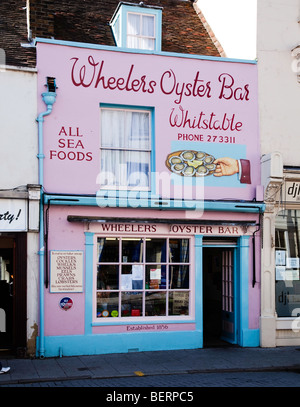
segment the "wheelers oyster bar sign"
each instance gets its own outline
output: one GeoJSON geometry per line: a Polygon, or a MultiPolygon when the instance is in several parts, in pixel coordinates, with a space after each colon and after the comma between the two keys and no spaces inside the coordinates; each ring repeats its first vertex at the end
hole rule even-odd
{"type": "Polygon", "coordinates": [[[169,225],[163,224],[123,223],[101,223],[96,227],[99,233],[119,234],[122,233],[135,234],[148,233],[153,234],[170,233],[188,235],[193,235],[197,234],[204,235],[226,235],[237,236],[245,234],[245,228],[238,225],[210,225],[188,224],[171,224],[169,225]]]}
{"type": "MultiPolygon", "coordinates": [[[[110,149],[139,148],[141,130],[133,132],[125,144],[120,146],[115,135],[107,146],[107,124],[104,120],[103,109],[109,109],[115,112],[121,109],[127,112],[146,112],[150,117],[146,140],[151,139],[138,163],[127,162],[126,174],[139,170],[149,181],[146,185],[155,194],[164,198],[174,198],[175,192],[184,183],[184,188],[196,190],[204,183],[205,191],[204,199],[254,200],[256,185],[260,185],[260,161],[258,129],[257,65],[253,63],[222,60],[206,60],[202,57],[184,55],[181,59],[168,54],[156,55],[125,53],[115,50],[83,48],[59,44],[38,42],[38,90],[43,93],[45,80],[49,73],[56,78],[59,96],[54,106],[55,114],[48,117],[44,140],[45,160],[45,190],[73,194],[80,193],[93,195],[108,188],[99,181],[102,173],[109,171],[114,175],[114,168],[104,165],[106,154],[112,154],[110,149]],[[170,191],[156,183],[149,183],[153,173],[167,174],[174,189],[170,191]],[[151,154],[150,159],[146,158],[148,150],[151,154]]],[[[44,109],[41,102],[40,110],[44,109]]],[[[118,188],[117,181],[114,186],[118,188]]]]}

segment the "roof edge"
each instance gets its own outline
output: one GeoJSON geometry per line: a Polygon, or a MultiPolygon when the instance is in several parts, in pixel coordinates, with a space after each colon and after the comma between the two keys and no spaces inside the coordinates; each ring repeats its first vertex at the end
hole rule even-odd
{"type": "Polygon", "coordinates": [[[194,59],[216,61],[232,63],[241,63],[248,64],[257,65],[257,60],[235,59],[236,58],[218,57],[205,55],[195,54],[191,54],[177,53],[162,51],[151,51],[134,49],[115,47],[117,46],[110,46],[98,44],[78,42],[68,41],[37,37],[34,40],[34,44],[41,43],[49,43],[47,44],[66,46],[81,48],[87,48],[97,50],[101,50],[119,52],[137,54],[153,55],[173,57],[194,59]]]}
{"type": "Polygon", "coordinates": [[[221,44],[216,37],[212,29],[208,23],[203,13],[197,3],[197,0],[193,2],[193,6],[199,18],[207,32],[212,41],[220,54],[221,57],[226,58],[226,54],[221,44]]]}

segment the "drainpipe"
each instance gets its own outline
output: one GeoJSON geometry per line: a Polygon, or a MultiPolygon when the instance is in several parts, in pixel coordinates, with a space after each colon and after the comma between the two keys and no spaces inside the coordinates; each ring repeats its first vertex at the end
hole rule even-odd
{"type": "Polygon", "coordinates": [[[45,253],[44,242],[44,225],[43,202],[43,197],[44,193],[43,189],[44,177],[44,163],[43,161],[45,157],[43,153],[43,129],[44,117],[50,114],[56,99],[56,92],[55,94],[56,87],[54,78],[47,78],[47,84],[48,92],[42,93],[42,98],[47,107],[46,111],[39,114],[38,118],[36,119],[38,123],[38,154],[37,156],[39,160],[39,184],[41,185],[40,208],[40,223],[39,246],[39,290],[40,310],[39,343],[39,357],[44,358],[45,351],[44,340],[44,265],[44,257],[45,253]]]}

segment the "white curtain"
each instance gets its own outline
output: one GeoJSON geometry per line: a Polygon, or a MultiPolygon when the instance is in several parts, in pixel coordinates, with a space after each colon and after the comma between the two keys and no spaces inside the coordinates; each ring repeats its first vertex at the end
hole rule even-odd
{"type": "Polygon", "coordinates": [[[119,187],[134,187],[149,188],[150,157],[150,137],[149,112],[137,112],[122,110],[102,109],[101,114],[101,182],[102,186],[119,187]]]}
{"type": "Polygon", "coordinates": [[[154,49],[154,16],[148,16],[144,15],[143,17],[142,15],[142,30],[141,47],[142,49],[146,49],[150,50],[154,49]],[[153,38],[148,38],[151,37],[153,38]]]}
{"type": "Polygon", "coordinates": [[[132,48],[146,49],[150,50],[154,49],[154,16],[142,15],[138,14],[128,13],[127,38],[127,47],[132,48]]]}

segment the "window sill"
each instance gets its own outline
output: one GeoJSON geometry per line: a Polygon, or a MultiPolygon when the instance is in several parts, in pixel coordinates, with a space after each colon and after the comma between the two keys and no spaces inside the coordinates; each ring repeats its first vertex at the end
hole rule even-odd
{"type": "Polygon", "coordinates": [[[289,330],[293,329],[292,327],[292,323],[294,322],[297,317],[296,316],[294,317],[277,317],[276,320],[276,329],[279,330],[289,330]]]}

